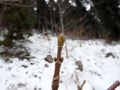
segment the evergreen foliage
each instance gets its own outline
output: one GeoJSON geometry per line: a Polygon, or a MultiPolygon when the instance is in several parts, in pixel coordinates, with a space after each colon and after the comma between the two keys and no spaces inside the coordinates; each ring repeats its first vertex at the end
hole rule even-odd
{"type": "MultiPolygon", "coordinates": [[[[0,52],[0,55],[7,57],[16,57],[20,58],[19,57],[21,58],[26,57],[24,55],[29,55],[29,53],[22,44],[24,43],[22,43],[19,45],[18,45],[15,43],[21,41],[19,40],[24,40],[24,34],[29,34],[33,32],[31,32],[34,27],[34,14],[33,9],[32,7],[28,8],[30,7],[24,7],[14,6],[14,2],[12,6],[12,4],[10,5],[5,5],[4,16],[3,22],[7,23],[7,24],[6,28],[8,29],[8,33],[4,36],[4,40],[0,41],[0,45],[3,46],[4,46],[4,48],[3,52],[0,52]],[[22,54],[23,56],[21,57],[22,54]]],[[[22,1],[21,5],[25,4],[27,5],[28,3],[29,5],[31,0],[22,0],[22,1]]]]}
{"type": "Polygon", "coordinates": [[[23,36],[23,34],[27,32],[27,33],[31,32],[29,31],[32,30],[34,26],[34,21],[32,8],[19,7],[13,6],[7,6],[6,8],[5,15],[4,17],[6,21],[8,24],[8,25],[7,29],[9,30],[7,35],[6,36],[4,42],[3,40],[3,44],[6,46],[8,46],[12,47],[13,41],[11,40],[15,40],[24,39],[23,36]]]}
{"type": "Polygon", "coordinates": [[[98,0],[100,1],[96,0],[92,0],[94,4],[95,7],[94,7],[96,10],[98,14],[98,16],[100,19],[101,24],[102,24],[105,29],[106,35],[110,37],[109,38],[116,40],[119,40],[120,38],[120,17],[118,5],[119,5],[119,1],[117,0],[98,0]]]}

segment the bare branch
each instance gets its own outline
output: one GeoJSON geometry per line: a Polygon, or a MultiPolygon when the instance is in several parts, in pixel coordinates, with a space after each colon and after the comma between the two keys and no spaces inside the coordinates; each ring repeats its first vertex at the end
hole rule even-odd
{"type": "Polygon", "coordinates": [[[115,90],[119,85],[120,87],[120,81],[116,81],[106,90],[115,90]]]}
{"type": "Polygon", "coordinates": [[[22,7],[29,8],[34,6],[34,4],[29,5],[25,5],[17,3],[10,3],[4,2],[0,2],[0,4],[5,5],[11,6],[22,7]]]}

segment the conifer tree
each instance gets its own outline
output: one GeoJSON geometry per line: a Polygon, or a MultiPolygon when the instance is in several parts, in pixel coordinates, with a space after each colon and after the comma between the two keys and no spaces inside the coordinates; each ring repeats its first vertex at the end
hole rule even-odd
{"type": "MultiPolygon", "coordinates": [[[[5,15],[4,17],[6,21],[8,24],[8,26],[6,28],[8,29],[8,33],[5,38],[5,39],[2,44],[5,46],[10,47],[14,46],[13,45],[13,40],[25,39],[23,37],[23,33],[27,33],[31,31],[29,30],[32,30],[34,26],[34,20],[33,13],[33,9],[28,7],[20,7],[9,5],[10,6],[6,6],[5,15]]],[[[23,0],[23,4],[30,4],[30,0],[27,0],[27,3],[26,0],[23,0]]]]}
{"type": "Polygon", "coordinates": [[[118,8],[119,2],[119,0],[98,0],[100,1],[96,0],[92,0],[92,1],[94,5],[95,10],[96,10],[98,15],[97,16],[100,20],[100,22],[103,26],[105,29],[104,33],[105,32],[106,32],[105,35],[109,36],[109,38],[116,40],[120,39],[120,16],[119,11],[120,9],[118,8]]]}

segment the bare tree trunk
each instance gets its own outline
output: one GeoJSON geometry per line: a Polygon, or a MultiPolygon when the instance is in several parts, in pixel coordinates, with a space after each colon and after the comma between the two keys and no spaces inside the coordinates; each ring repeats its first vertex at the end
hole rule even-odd
{"type": "MultiPolygon", "coordinates": [[[[65,33],[63,21],[63,17],[61,7],[60,3],[59,5],[59,9],[60,17],[60,21],[61,25],[62,33],[65,33]]],[[[67,44],[65,40],[65,44],[66,56],[68,59],[68,53],[67,44]]]]}
{"type": "Polygon", "coordinates": [[[2,24],[4,13],[4,6],[1,5],[0,8],[0,30],[2,30],[2,24]]]}
{"type": "Polygon", "coordinates": [[[53,10],[51,6],[50,11],[50,19],[51,27],[51,31],[52,35],[54,35],[53,28],[53,18],[52,14],[53,16],[52,11],[53,10]]]}

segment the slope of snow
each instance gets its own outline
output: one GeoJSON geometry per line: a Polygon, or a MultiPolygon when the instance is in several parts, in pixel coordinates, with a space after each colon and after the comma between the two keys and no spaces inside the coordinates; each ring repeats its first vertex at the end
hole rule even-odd
{"type": "MultiPolygon", "coordinates": [[[[60,83],[59,90],[77,90],[77,86],[82,84],[85,79],[86,82],[83,87],[83,90],[107,90],[107,88],[117,80],[120,80],[120,44],[118,43],[111,45],[106,44],[103,40],[90,40],[86,41],[80,40],[67,40],[67,46],[69,57],[70,58],[66,58],[65,46],[63,49],[62,55],[64,58],[64,60],[61,67],[60,78],[60,83]],[[77,61],[81,61],[83,65],[83,71],[80,71],[75,63],[77,61]],[[108,57],[106,56],[109,52],[110,54],[108,57]]],[[[31,52],[31,56],[34,57],[30,61],[26,60],[21,61],[16,58],[10,58],[11,62],[6,63],[0,57],[0,90],[51,90],[52,78],[53,78],[54,70],[54,61],[53,63],[49,63],[44,60],[45,56],[49,54],[53,56],[54,57],[56,57],[57,53],[57,38],[52,36],[50,40],[49,40],[44,36],[35,33],[33,36],[28,38],[31,42],[25,44],[25,45],[29,50],[31,52]]],[[[119,86],[116,90],[120,90],[119,86]]]]}

